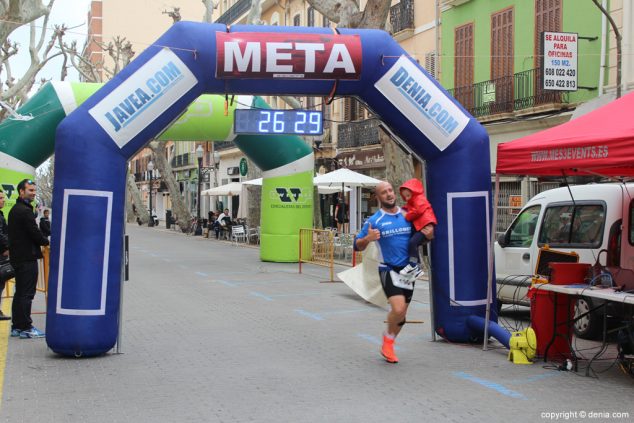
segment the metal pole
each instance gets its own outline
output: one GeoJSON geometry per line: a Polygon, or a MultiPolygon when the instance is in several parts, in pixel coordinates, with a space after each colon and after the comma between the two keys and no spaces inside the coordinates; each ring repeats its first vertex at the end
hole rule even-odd
{"type": "Polygon", "coordinates": [[[150,178],[149,181],[149,213],[150,217],[148,225],[149,227],[153,227],[154,225],[153,215],[152,210],[153,209],[152,202],[153,179],[153,170],[150,170],[149,173],[150,178]]]}
{"type": "Polygon", "coordinates": [[[202,161],[202,157],[198,157],[200,158],[197,158],[198,162],[198,167],[197,200],[197,219],[198,227],[200,227],[201,217],[200,213],[201,193],[201,177],[202,161]]]}
{"type": "Polygon", "coordinates": [[[129,257],[128,240],[128,236],[124,233],[123,241],[124,245],[123,252],[123,257],[121,271],[121,276],[120,297],[118,315],[118,328],[116,344],[115,354],[122,354],[121,347],[122,336],[123,318],[123,307],[124,293],[125,281],[127,281],[126,272],[129,257]]]}
{"type": "Polygon", "coordinates": [[[492,281],[495,275],[493,271],[494,251],[494,247],[497,224],[497,214],[499,199],[499,191],[500,181],[499,174],[496,173],[495,182],[495,190],[493,202],[493,211],[490,245],[490,254],[488,257],[487,302],[485,308],[485,324],[484,328],[483,351],[487,351],[488,349],[489,327],[493,292],[492,281]]]}

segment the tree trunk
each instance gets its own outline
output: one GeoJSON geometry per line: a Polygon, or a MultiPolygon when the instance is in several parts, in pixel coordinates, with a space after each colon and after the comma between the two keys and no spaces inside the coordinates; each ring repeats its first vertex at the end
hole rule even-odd
{"type": "MultiPolygon", "coordinates": [[[[368,0],[363,11],[359,11],[358,3],[353,0],[307,0],[317,11],[326,16],[333,22],[338,22],[338,27],[359,28],[370,28],[385,29],[389,22],[389,14],[392,0],[368,0]]],[[[414,176],[413,159],[402,150],[385,132],[380,130],[380,140],[383,150],[386,168],[386,179],[397,189],[404,181],[414,176]]]]}
{"type": "Polygon", "coordinates": [[[384,161],[386,168],[386,180],[390,182],[397,192],[399,186],[403,184],[407,180],[412,178],[414,174],[413,160],[410,155],[406,154],[391,138],[385,131],[379,129],[379,136],[384,155],[384,161]]]}
{"type": "Polygon", "coordinates": [[[318,229],[322,229],[323,227],[321,208],[320,195],[316,186],[314,188],[313,203],[314,201],[313,212],[313,220],[314,228],[318,229]]]}
{"type": "Polygon", "coordinates": [[[385,29],[389,14],[390,13],[391,1],[381,0],[368,0],[363,11],[361,20],[358,24],[358,28],[370,28],[385,29]]]}
{"type": "Polygon", "coordinates": [[[191,218],[190,213],[181,195],[178,183],[175,178],[173,170],[165,155],[165,141],[152,141],[147,145],[152,151],[155,168],[159,170],[162,180],[167,186],[172,204],[172,212],[177,224],[183,232],[188,232],[191,228],[191,218]]]}
{"type": "MultiPolygon", "coordinates": [[[[136,206],[132,208],[132,201],[130,201],[131,196],[130,191],[130,178],[132,175],[128,174],[126,178],[126,188],[127,186],[126,193],[126,222],[131,223],[136,222],[136,216],[135,212],[136,206]]],[[[134,181],[131,182],[134,184],[134,181]]]]}
{"type": "Polygon", "coordinates": [[[342,27],[353,28],[357,27],[362,18],[362,14],[359,10],[358,4],[353,0],[342,1],[340,0],[307,0],[307,2],[323,15],[327,17],[330,21],[338,24],[337,27],[342,27]]]}
{"type": "Polygon", "coordinates": [[[141,224],[146,225],[149,223],[149,212],[146,207],[142,200],[140,191],[137,186],[133,175],[128,175],[127,181],[127,185],[130,196],[132,200],[133,207],[136,211],[136,215],[140,220],[141,224]]]}
{"type": "MultiPolygon", "coordinates": [[[[247,185],[248,197],[247,224],[251,227],[255,227],[260,226],[261,218],[261,200],[262,186],[251,185],[247,185]]],[[[248,168],[247,179],[250,180],[258,178],[262,176],[262,172],[251,160],[247,158],[247,164],[248,168]]]]}
{"type": "Polygon", "coordinates": [[[40,200],[40,204],[43,204],[47,207],[52,207],[53,186],[54,178],[54,154],[49,160],[47,164],[42,168],[42,171],[36,173],[37,192],[37,196],[40,200]]]}
{"type": "Polygon", "coordinates": [[[0,39],[4,42],[9,35],[17,28],[25,24],[36,20],[50,13],[50,9],[43,5],[40,0],[10,0],[8,6],[6,1],[0,2],[0,39]]]}

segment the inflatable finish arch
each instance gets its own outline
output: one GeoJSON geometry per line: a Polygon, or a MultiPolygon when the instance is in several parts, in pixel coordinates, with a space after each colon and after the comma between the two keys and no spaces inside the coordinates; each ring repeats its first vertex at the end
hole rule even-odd
{"type": "Polygon", "coordinates": [[[97,355],[112,349],[116,340],[118,306],[120,293],[126,161],[150,139],[162,131],[201,93],[314,95],[323,97],[329,94],[358,96],[414,151],[428,161],[428,194],[439,218],[433,252],[436,330],[451,341],[467,341],[473,336],[466,324],[467,316],[483,316],[485,311],[490,227],[490,173],[487,134],[478,122],[453,101],[436,81],[424,72],[386,32],[374,30],[341,30],[338,35],[325,28],[234,26],[180,22],[62,122],[57,129],[54,209],[60,218],[54,219],[47,322],[47,343],[54,352],[67,355],[97,355]],[[123,112],[116,107],[127,100],[133,107],[123,112]]]}

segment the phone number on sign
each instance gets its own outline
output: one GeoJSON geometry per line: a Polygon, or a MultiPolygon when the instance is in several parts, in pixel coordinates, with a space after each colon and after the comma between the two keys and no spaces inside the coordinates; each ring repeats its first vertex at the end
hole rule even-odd
{"type": "Polygon", "coordinates": [[[558,421],[563,421],[575,419],[629,419],[631,413],[627,412],[592,411],[594,410],[587,411],[583,410],[579,411],[546,412],[542,412],[539,416],[543,419],[558,421]]]}

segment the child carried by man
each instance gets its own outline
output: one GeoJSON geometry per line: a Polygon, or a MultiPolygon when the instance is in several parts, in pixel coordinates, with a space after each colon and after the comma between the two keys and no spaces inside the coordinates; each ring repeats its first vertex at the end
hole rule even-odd
{"type": "Polygon", "coordinates": [[[410,239],[408,244],[409,264],[400,271],[400,275],[414,275],[414,277],[420,276],[423,272],[420,266],[420,259],[418,251],[419,246],[433,238],[433,225],[437,225],[437,220],[430,203],[425,196],[423,186],[420,180],[416,179],[410,179],[400,186],[399,190],[402,197],[406,204],[402,208],[403,213],[407,221],[413,224],[415,231],[410,239]]]}

